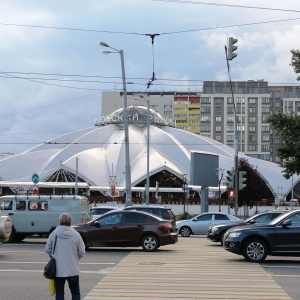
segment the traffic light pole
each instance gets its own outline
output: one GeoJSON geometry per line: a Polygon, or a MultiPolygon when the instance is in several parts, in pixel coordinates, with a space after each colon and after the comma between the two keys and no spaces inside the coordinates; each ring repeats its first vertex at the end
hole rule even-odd
{"type": "MultiPolygon", "coordinates": [[[[234,208],[235,216],[239,215],[238,214],[238,156],[239,140],[237,126],[237,116],[235,103],[233,90],[230,71],[229,59],[231,60],[236,56],[235,52],[234,54],[231,52],[237,49],[237,47],[234,47],[234,50],[231,44],[233,43],[233,38],[229,38],[229,45],[230,57],[228,57],[228,53],[226,45],[225,48],[226,60],[227,64],[228,74],[230,85],[231,91],[234,110],[234,162],[234,168],[235,172],[234,183],[235,198],[234,203],[234,208]]],[[[236,43],[238,39],[234,39],[234,43],[236,43]]]]}

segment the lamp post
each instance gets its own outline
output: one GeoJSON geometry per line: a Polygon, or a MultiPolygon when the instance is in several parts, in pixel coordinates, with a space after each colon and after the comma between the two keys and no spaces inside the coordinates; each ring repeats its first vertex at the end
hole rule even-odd
{"type": "Polygon", "coordinates": [[[186,212],[186,176],[189,174],[185,173],[181,176],[183,176],[183,185],[184,201],[184,205],[183,210],[184,208],[184,215],[186,212]]]}
{"type": "Polygon", "coordinates": [[[221,212],[221,188],[220,190],[221,181],[222,181],[225,169],[222,168],[218,168],[214,170],[216,170],[216,175],[218,179],[218,183],[219,193],[218,197],[219,201],[219,212],[221,212]],[[220,175],[221,172],[221,177],[220,175]]]}
{"type": "Polygon", "coordinates": [[[139,96],[139,98],[133,98],[138,100],[142,99],[146,101],[147,103],[147,119],[146,123],[147,129],[147,161],[146,179],[145,196],[146,204],[149,205],[149,199],[150,201],[149,192],[150,181],[149,174],[149,159],[150,141],[150,100],[145,98],[141,93],[139,96]]]}
{"type": "Polygon", "coordinates": [[[126,199],[125,206],[127,206],[132,205],[131,192],[131,167],[130,165],[129,146],[128,121],[128,111],[127,92],[126,83],[125,70],[124,57],[123,50],[118,50],[110,46],[106,43],[104,42],[100,42],[100,46],[106,47],[111,49],[115,51],[103,51],[104,54],[115,53],[119,53],[120,55],[121,60],[122,78],[123,84],[124,100],[123,105],[124,127],[124,131],[125,153],[125,187],[126,199]]]}

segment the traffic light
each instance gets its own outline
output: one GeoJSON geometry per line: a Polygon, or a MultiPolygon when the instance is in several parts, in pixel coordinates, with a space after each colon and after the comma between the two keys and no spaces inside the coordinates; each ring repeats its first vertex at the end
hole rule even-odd
{"type": "Polygon", "coordinates": [[[239,171],[238,189],[241,190],[247,186],[247,172],[245,171],[239,171]]]}
{"type": "Polygon", "coordinates": [[[227,59],[230,60],[234,59],[237,55],[237,54],[233,52],[239,47],[233,45],[238,42],[238,39],[232,38],[234,37],[229,37],[228,40],[228,46],[227,59]]]}
{"type": "Polygon", "coordinates": [[[234,170],[230,170],[232,171],[227,171],[228,176],[226,176],[227,183],[227,187],[230,188],[234,188],[234,180],[235,174],[234,170]]]}
{"type": "Polygon", "coordinates": [[[115,196],[115,192],[116,194],[115,189],[115,185],[111,185],[110,187],[111,191],[111,196],[115,196]]]}
{"type": "Polygon", "coordinates": [[[235,197],[235,190],[233,189],[228,189],[228,199],[234,199],[235,197]]]}
{"type": "Polygon", "coordinates": [[[228,189],[228,205],[232,208],[234,207],[235,199],[235,190],[233,189],[228,189]]]}

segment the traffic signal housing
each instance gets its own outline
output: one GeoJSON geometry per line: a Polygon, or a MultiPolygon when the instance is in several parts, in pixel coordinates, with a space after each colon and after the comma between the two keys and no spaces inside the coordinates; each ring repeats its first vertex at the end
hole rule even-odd
{"type": "Polygon", "coordinates": [[[247,185],[247,172],[245,171],[239,171],[238,189],[240,190],[244,189],[247,185]]]}
{"type": "Polygon", "coordinates": [[[230,188],[227,190],[228,194],[228,205],[232,208],[234,207],[235,199],[235,190],[231,188],[230,188]]]}
{"type": "Polygon", "coordinates": [[[110,188],[111,192],[111,196],[115,196],[116,192],[115,187],[115,185],[111,185],[110,188]]]}
{"type": "Polygon", "coordinates": [[[234,188],[234,182],[235,182],[234,180],[235,174],[234,170],[230,170],[232,171],[227,171],[228,176],[227,174],[226,178],[227,182],[227,187],[230,188],[234,188]]]}
{"type": "Polygon", "coordinates": [[[234,59],[237,55],[238,54],[233,52],[236,51],[238,47],[233,45],[238,42],[238,39],[232,38],[234,37],[229,37],[228,40],[228,46],[227,59],[230,60],[234,59]]]}

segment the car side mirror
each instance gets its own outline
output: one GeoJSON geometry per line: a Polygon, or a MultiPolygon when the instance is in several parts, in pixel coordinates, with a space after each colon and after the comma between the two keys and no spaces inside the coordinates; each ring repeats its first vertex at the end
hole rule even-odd
{"type": "Polygon", "coordinates": [[[292,223],[290,219],[286,219],[282,224],[283,227],[287,227],[292,225],[292,223]]]}
{"type": "Polygon", "coordinates": [[[255,224],[256,222],[256,220],[251,220],[250,219],[249,224],[255,224]]]}
{"type": "Polygon", "coordinates": [[[101,224],[97,221],[94,222],[95,227],[100,228],[101,226],[101,224]]]}

